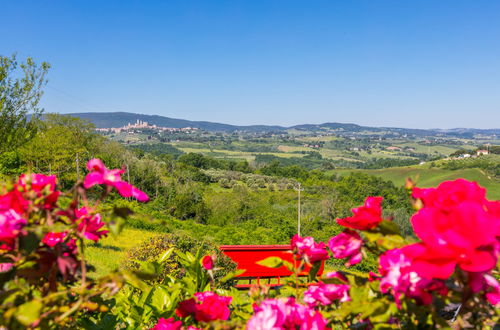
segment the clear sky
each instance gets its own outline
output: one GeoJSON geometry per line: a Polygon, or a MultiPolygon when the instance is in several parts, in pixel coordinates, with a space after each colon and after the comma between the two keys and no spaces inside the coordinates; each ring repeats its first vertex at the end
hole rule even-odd
{"type": "Polygon", "coordinates": [[[272,124],[289,125],[302,123],[349,122],[366,125],[431,128],[471,127],[482,128],[500,128],[500,1],[464,0],[396,0],[392,1],[378,0],[284,0],[172,1],[82,0],[42,1],[4,0],[0,22],[0,53],[5,56],[17,51],[19,58],[30,56],[53,64],[42,105],[51,112],[126,111],[194,120],[204,120],[235,124],[272,124]]]}

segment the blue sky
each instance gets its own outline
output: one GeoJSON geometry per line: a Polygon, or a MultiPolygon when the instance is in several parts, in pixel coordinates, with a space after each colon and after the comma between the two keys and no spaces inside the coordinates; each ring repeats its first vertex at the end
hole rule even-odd
{"type": "Polygon", "coordinates": [[[195,120],[205,120],[236,124],[272,124],[289,125],[302,123],[349,122],[367,125],[432,128],[470,127],[485,128],[500,127],[500,1],[463,0],[441,1],[330,0],[326,1],[265,0],[149,1],[92,1],[36,1],[8,0],[2,4],[0,54],[7,55],[17,51],[19,58],[30,56],[53,64],[42,105],[50,112],[127,111],[195,120]]]}

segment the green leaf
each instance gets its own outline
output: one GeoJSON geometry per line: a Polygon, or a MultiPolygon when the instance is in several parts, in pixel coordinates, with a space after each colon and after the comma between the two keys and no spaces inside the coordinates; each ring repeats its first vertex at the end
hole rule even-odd
{"type": "Polygon", "coordinates": [[[43,306],[41,302],[37,300],[33,300],[23,304],[19,306],[15,315],[18,321],[23,325],[28,326],[34,322],[38,319],[43,306]]]}
{"type": "Polygon", "coordinates": [[[220,282],[224,283],[242,274],[247,270],[243,269],[237,269],[239,270],[232,271],[226,274],[220,281],[220,282]]]}
{"type": "Polygon", "coordinates": [[[322,264],[322,262],[320,261],[314,263],[309,272],[309,273],[308,277],[310,282],[314,281],[319,270],[322,264]]]}
{"type": "Polygon", "coordinates": [[[281,258],[277,257],[268,257],[267,259],[261,260],[257,262],[256,263],[262,266],[264,266],[270,268],[278,268],[282,267],[284,262],[281,258]]]}
{"type": "Polygon", "coordinates": [[[174,250],[174,248],[171,248],[166,251],[166,252],[162,254],[158,260],[159,263],[161,263],[169,259],[169,258],[173,252],[174,250]]]}
{"type": "Polygon", "coordinates": [[[153,292],[150,299],[150,305],[154,308],[160,313],[170,304],[170,299],[169,290],[166,288],[162,286],[157,286],[153,292]]]}
{"type": "Polygon", "coordinates": [[[398,225],[393,221],[387,220],[383,220],[379,225],[380,232],[386,235],[394,234],[395,235],[400,235],[400,230],[398,225]]]}

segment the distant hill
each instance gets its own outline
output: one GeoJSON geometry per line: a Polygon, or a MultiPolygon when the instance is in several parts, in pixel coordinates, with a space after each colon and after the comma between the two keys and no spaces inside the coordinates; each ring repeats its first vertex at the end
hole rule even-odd
{"type": "Polygon", "coordinates": [[[122,127],[130,123],[134,123],[138,120],[144,121],[159,126],[176,128],[193,127],[209,131],[235,131],[239,130],[252,131],[283,131],[287,128],[279,126],[254,125],[246,126],[238,126],[226,124],[203,121],[193,121],[173,118],[155,115],[149,115],[124,112],[111,112],[107,113],[103,112],[89,112],[87,113],[70,113],[69,115],[90,121],[98,128],[122,127]]]}
{"type": "Polygon", "coordinates": [[[159,126],[176,128],[193,127],[208,131],[230,132],[235,131],[260,132],[282,132],[290,129],[307,131],[324,132],[332,130],[346,132],[358,132],[362,131],[375,132],[385,132],[399,134],[404,134],[425,136],[432,135],[440,135],[464,137],[471,136],[474,134],[483,134],[500,136],[500,129],[472,129],[468,128],[446,129],[416,129],[385,127],[371,127],[348,123],[339,123],[307,124],[297,125],[289,127],[265,125],[256,125],[242,126],[202,121],[193,121],[173,118],[155,115],[149,115],[124,112],[88,112],[86,113],[71,113],[69,115],[90,121],[98,128],[120,127],[141,120],[159,126]]]}

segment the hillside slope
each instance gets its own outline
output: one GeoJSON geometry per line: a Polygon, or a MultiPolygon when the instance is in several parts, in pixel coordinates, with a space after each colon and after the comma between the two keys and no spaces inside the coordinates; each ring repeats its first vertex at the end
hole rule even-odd
{"type": "Polygon", "coordinates": [[[450,170],[422,167],[418,167],[398,167],[381,169],[367,170],[335,170],[334,172],[341,175],[353,172],[361,172],[380,177],[386,180],[392,181],[395,185],[400,186],[404,185],[406,178],[412,178],[421,187],[433,187],[444,181],[453,180],[460,178],[478,182],[478,184],[487,189],[487,195],[489,199],[500,200],[500,184],[493,179],[488,177],[482,170],[473,168],[454,170],[450,170]]]}

